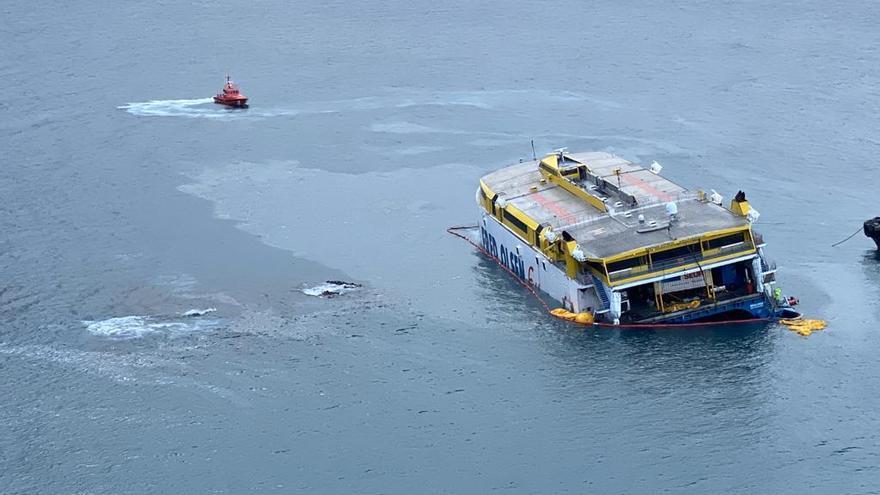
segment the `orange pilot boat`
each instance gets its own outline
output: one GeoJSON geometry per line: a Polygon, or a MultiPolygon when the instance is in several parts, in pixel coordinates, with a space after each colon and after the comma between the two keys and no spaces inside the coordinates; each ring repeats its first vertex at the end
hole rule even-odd
{"type": "Polygon", "coordinates": [[[247,102],[248,98],[240,92],[237,84],[233,83],[228,75],[227,75],[225,84],[221,93],[216,94],[213,98],[215,103],[237,108],[248,108],[247,102]]]}

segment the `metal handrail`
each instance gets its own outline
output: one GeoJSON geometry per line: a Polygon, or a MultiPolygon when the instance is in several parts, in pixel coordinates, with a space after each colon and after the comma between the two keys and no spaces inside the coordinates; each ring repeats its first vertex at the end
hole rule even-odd
{"type": "MultiPolygon", "coordinates": [[[[647,270],[636,272],[636,275],[651,274],[668,271],[672,268],[676,268],[688,264],[710,261],[720,256],[749,251],[753,248],[750,244],[744,243],[737,246],[740,249],[727,249],[721,248],[720,252],[708,257],[704,256],[703,253],[695,253],[688,256],[679,257],[671,260],[667,260],[649,265],[647,270]]],[[[615,272],[609,274],[609,278],[612,282],[628,278],[634,277],[633,268],[628,269],[615,272]]]]}

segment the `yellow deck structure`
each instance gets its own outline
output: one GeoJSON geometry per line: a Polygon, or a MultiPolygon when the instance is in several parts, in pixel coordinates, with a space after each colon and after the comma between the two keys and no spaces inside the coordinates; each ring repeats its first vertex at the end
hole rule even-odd
{"type": "Polygon", "coordinates": [[[521,163],[497,170],[482,177],[477,199],[482,208],[522,239],[542,252],[551,260],[565,265],[569,277],[580,279],[595,276],[610,288],[620,288],[663,278],[664,274],[683,271],[755,255],[758,246],[747,218],[750,208],[745,200],[733,200],[730,210],[712,201],[712,197],[701,191],[690,191],[660,175],[658,166],[652,170],[605,152],[570,153],[559,151],[540,160],[521,163]]]}

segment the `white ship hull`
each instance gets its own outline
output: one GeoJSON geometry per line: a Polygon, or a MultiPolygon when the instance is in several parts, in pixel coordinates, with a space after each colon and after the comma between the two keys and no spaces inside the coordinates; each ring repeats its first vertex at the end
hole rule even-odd
{"type": "Polygon", "coordinates": [[[573,312],[582,312],[587,311],[600,314],[607,310],[598,296],[594,285],[584,285],[568,277],[564,270],[549,260],[545,255],[517,236],[490,215],[482,211],[479,224],[482,246],[520,279],[554,299],[561,306],[573,312]]]}

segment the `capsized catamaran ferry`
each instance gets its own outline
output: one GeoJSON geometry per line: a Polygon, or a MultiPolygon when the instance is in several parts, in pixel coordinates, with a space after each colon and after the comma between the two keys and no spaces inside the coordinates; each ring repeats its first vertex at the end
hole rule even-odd
{"type": "Polygon", "coordinates": [[[476,200],[481,208],[479,225],[482,247],[525,283],[558,301],[570,313],[589,314],[591,321],[619,324],[676,324],[694,322],[726,321],[800,316],[790,306],[797,300],[783,297],[776,285],[776,265],[765,258],[763,238],[751,228],[759,216],[740,191],[726,209],[718,192],[690,191],[659,175],[662,167],[655,162],[648,169],[605,152],[569,153],[562,149],[539,160],[523,162],[493,172],[481,178],[476,200]]]}

